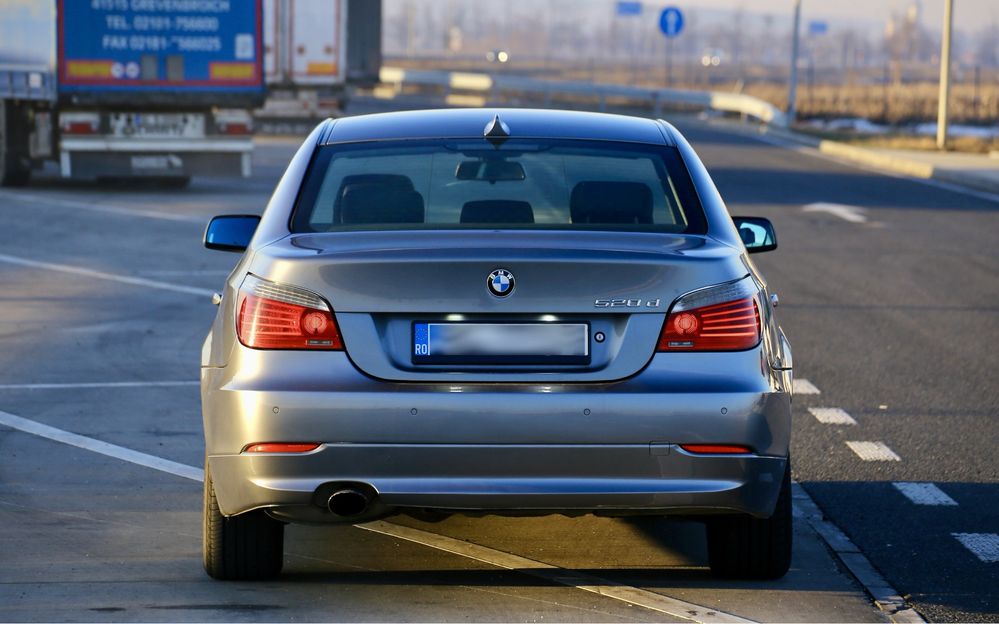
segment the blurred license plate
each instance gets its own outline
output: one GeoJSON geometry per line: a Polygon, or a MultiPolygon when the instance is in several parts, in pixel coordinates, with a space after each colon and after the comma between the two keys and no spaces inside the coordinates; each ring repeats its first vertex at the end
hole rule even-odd
{"type": "Polygon", "coordinates": [[[508,323],[496,324],[474,323],[440,323],[418,322],[413,324],[413,362],[420,364],[588,364],[590,360],[588,324],[530,323],[508,323]]]}
{"type": "Polygon", "coordinates": [[[145,114],[135,114],[134,119],[136,134],[143,136],[180,136],[184,134],[185,126],[185,116],[181,114],[155,114],[143,113],[145,114]]]}

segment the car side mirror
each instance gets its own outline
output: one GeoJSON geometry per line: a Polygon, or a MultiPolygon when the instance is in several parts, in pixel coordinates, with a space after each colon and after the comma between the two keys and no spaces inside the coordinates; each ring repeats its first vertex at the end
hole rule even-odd
{"type": "Polygon", "coordinates": [[[260,221],[260,217],[255,215],[220,215],[212,218],[205,231],[203,241],[206,248],[214,250],[237,252],[245,251],[251,240],[260,221]]]}
{"type": "Polygon", "coordinates": [[[734,223],[746,248],[748,253],[760,253],[775,250],[777,246],[777,239],[774,227],[768,219],[760,217],[732,217],[734,223]]]}

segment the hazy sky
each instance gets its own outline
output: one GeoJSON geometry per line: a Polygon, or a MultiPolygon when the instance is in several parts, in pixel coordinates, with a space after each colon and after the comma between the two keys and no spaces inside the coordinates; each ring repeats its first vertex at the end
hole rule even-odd
{"type": "MultiPolygon", "coordinates": [[[[882,23],[894,12],[902,13],[914,0],[802,0],[802,22],[821,18],[842,19],[872,20],[882,23]]],[[[999,0],[954,0],[955,27],[972,33],[994,20],[999,22],[999,0]]],[[[741,6],[748,11],[779,13],[792,13],[793,0],[673,0],[668,3],[681,7],[695,7],[733,9],[741,6]]],[[[936,30],[942,22],[944,0],[921,0],[924,26],[936,30]]],[[[645,2],[651,7],[657,2],[645,2]]]]}

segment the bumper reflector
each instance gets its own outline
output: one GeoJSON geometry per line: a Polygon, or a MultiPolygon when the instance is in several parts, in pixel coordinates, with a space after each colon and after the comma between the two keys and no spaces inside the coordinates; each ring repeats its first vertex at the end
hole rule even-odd
{"type": "Polygon", "coordinates": [[[243,453],[306,453],[316,449],[321,445],[318,443],[258,443],[249,445],[244,449],[243,453]]]}
{"type": "Polygon", "coordinates": [[[753,452],[749,447],[740,445],[714,444],[681,444],[680,447],[687,452],[701,454],[749,454],[753,452]]]}

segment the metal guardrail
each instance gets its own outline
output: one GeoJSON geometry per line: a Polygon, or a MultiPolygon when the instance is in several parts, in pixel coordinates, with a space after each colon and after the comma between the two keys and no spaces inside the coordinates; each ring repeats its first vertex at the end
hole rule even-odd
{"type": "Polygon", "coordinates": [[[613,98],[648,103],[656,115],[660,117],[663,106],[668,104],[689,106],[743,115],[777,126],[787,126],[787,120],[783,112],[768,102],[748,95],[734,93],[672,89],[653,89],[624,85],[569,81],[543,80],[529,77],[429,70],[412,70],[393,67],[383,67],[380,72],[380,82],[400,88],[408,85],[431,86],[444,89],[449,93],[453,91],[487,94],[493,98],[505,94],[533,94],[541,96],[547,106],[556,96],[573,96],[597,98],[603,111],[609,98],[613,98]]]}

